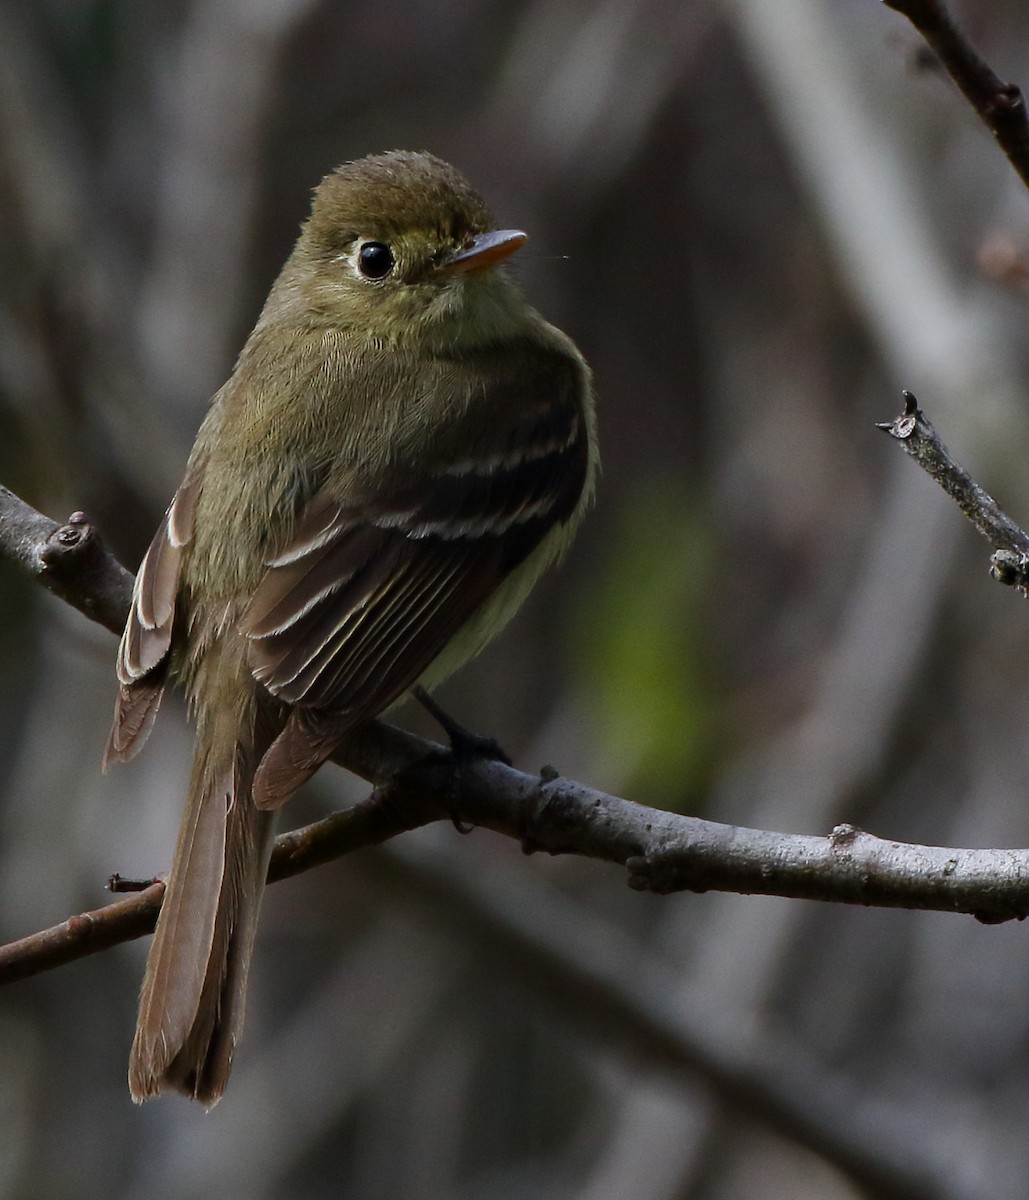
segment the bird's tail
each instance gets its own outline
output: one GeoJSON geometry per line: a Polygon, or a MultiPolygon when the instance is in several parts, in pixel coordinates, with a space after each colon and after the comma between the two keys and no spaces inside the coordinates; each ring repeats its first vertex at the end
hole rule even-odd
{"type": "Polygon", "coordinates": [[[253,714],[219,711],[200,718],[197,747],[187,805],[141,992],[138,1021],[129,1063],[129,1087],[136,1103],[173,1088],[211,1107],[221,1096],[228,1080],[234,1046],[242,1029],[249,964],[274,834],[275,814],[257,809],[252,800],[253,775],[263,747],[255,746],[253,714]]]}

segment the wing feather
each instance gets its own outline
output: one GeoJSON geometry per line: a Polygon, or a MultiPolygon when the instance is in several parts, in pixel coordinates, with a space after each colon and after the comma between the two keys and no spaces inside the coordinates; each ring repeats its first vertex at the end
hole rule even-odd
{"type": "Polygon", "coordinates": [[[112,762],[129,760],[137,754],[145,743],[157,715],[164,689],[173,630],[183,553],[190,539],[202,478],[197,474],[185,480],[176,494],[143,559],[134,584],[131,608],[119,647],[117,673],[120,686],[111,730],[103,758],[103,770],[112,762]]]}
{"type": "Polygon", "coordinates": [[[348,729],[384,710],[412,686],[502,582],[554,529],[569,520],[582,501],[589,470],[589,435],[583,415],[583,378],[566,367],[535,408],[514,407],[515,418],[499,412],[486,441],[437,462],[416,481],[368,495],[338,498],[326,487],[302,511],[289,542],[271,558],[241,623],[255,677],[277,697],[295,707],[285,729],[267,753],[255,780],[255,797],[265,808],[279,805],[325,759],[348,729]]]}

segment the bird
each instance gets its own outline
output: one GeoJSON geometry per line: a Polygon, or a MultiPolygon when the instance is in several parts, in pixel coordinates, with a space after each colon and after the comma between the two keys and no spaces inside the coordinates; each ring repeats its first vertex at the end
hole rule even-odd
{"type": "Polygon", "coordinates": [[[389,710],[417,687],[430,690],[482,649],[516,612],[541,574],[561,559],[592,500],[599,466],[592,373],[573,342],[531,307],[504,264],[528,240],[524,231],[497,228],[484,201],[456,168],[429,153],[397,150],[349,161],[328,174],[314,190],[310,213],[231,372],[203,419],[182,480],[138,570],[117,660],[118,695],[103,766],[135,757],[148,737],[167,684],[183,687],[196,728],[195,754],[181,827],[144,976],[129,1066],[129,1090],[136,1103],[172,1090],[212,1107],[225,1091],[243,1023],[249,965],[279,809],[360,724],[389,710]]]}

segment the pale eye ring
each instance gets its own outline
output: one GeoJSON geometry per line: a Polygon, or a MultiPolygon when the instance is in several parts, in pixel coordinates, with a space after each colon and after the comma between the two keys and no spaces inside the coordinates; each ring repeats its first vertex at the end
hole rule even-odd
{"type": "Polygon", "coordinates": [[[390,273],[395,264],[395,258],[389,246],[380,242],[369,241],[362,244],[359,249],[357,256],[357,267],[362,276],[370,280],[380,280],[390,273]]]}

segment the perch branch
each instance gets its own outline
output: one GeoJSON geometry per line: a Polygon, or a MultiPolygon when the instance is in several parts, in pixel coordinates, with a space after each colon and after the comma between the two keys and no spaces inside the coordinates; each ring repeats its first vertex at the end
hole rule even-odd
{"type": "MultiPolygon", "coordinates": [[[[372,794],[357,806],[278,838],[268,877],[275,881],[430,822],[455,818],[519,839],[527,852],[574,853],[626,866],[630,887],[657,892],[721,890],[858,904],[971,913],[990,922],[1029,916],[1029,850],[967,850],[920,846],[882,840],[845,825],[825,837],[789,835],[721,824],[651,808],[568,781],[549,771],[538,777],[493,761],[478,761],[455,770],[451,753],[442,747],[375,720],[352,735],[333,760],[375,785],[372,794]]],[[[60,528],[6,491],[0,495],[0,552],[52,587],[46,552],[61,529],[89,530],[89,554],[60,555],[60,596],[109,627],[117,629],[128,608],[130,575],[108,555],[82,515],[60,528]]],[[[140,893],[0,948],[0,983],[13,981],[151,931],[159,908],[163,888],[157,883],[140,893]]],[[[906,441],[925,436],[914,405],[906,441]]],[[[979,490],[980,510],[989,498],[979,490]]]]}

